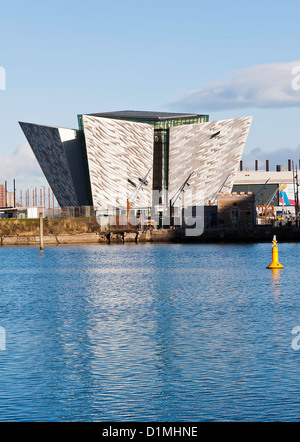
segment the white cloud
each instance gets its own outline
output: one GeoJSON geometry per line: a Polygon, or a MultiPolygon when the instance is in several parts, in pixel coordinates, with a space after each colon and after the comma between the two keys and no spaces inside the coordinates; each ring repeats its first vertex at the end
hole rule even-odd
{"type": "Polygon", "coordinates": [[[6,155],[0,154],[0,182],[8,181],[9,182],[15,179],[18,188],[23,187],[39,186],[44,184],[44,179],[43,174],[39,165],[28,143],[21,143],[18,147],[11,155],[6,155]]]}
{"type": "Polygon", "coordinates": [[[175,103],[171,104],[172,109],[179,106],[189,112],[197,112],[199,108],[204,111],[218,111],[242,108],[271,108],[300,107],[300,89],[294,86],[300,84],[300,70],[296,68],[300,66],[300,61],[259,65],[234,72],[229,80],[212,83],[207,85],[200,89],[188,92],[175,103]]]}

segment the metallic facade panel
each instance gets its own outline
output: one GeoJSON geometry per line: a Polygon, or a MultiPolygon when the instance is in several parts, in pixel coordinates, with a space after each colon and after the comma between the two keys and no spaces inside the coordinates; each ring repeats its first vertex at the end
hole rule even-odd
{"type": "Polygon", "coordinates": [[[74,130],[66,129],[59,129],[60,136],[62,141],[67,160],[74,184],[74,188],[79,206],[92,206],[90,184],[86,155],[86,151],[82,134],[78,131],[76,131],[76,138],[74,138],[74,130]]]}
{"type": "Polygon", "coordinates": [[[43,126],[29,123],[19,123],[30,145],[50,186],[58,202],[61,207],[72,206],[78,206],[78,202],[71,173],[64,147],[64,143],[76,138],[76,131],[71,129],[64,129],[60,132],[59,128],[43,126]]]}
{"type": "MultiPolygon", "coordinates": [[[[140,183],[139,179],[143,179],[152,167],[153,163],[153,151],[154,129],[153,125],[83,115],[83,123],[89,168],[92,193],[94,208],[105,210],[117,207],[126,207],[127,199],[131,196],[135,189],[127,180],[134,182],[138,186],[140,183]]],[[[133,205],[137,207],[150,207],[152,194],[152,170],[147,179],[148,184],[141,191],[138,198],[133,205]]]]}
{"type": "Polygon", "coordinates": [[[190,186],[186,191],[184,206],[200,204],[197,200],[195,202],[195,195],[203,194],[204,203],[207,204],[216,198],[218,191],[227,192],[231,192],[234,182],[234,178],[239,166],[250,127],[252,121],[252,117],[243,118],[204,123],[187,125],[170,128],[169,168],[169,195],[171,199],[192,171],[193,173],[189,181],[190,186]],[[194,196],[192,200],[192,192],[194,196]]]}

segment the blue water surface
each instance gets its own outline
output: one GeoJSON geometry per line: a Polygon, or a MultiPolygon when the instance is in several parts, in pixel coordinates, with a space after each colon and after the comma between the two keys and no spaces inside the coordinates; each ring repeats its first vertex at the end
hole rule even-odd
{"type": "Polygon", "coordinates": [[[241,421],[297,421],[300,417],[300,388],[299,383],[300,351],[292,347],[293,329],[300,325],[300,285],[299,266],[300,244],[279,244],[279,258],[285,268],[276,273],[265,268],[271,261],[271,244],[243,245],[117,245],[46,247],[43,253],[36,247],[0,248],[1,265],[0,326],[5,333],[5,345],[0,352],[0,421],[86,421],[111,422],[122,421],[164,422],[241,421]]]}

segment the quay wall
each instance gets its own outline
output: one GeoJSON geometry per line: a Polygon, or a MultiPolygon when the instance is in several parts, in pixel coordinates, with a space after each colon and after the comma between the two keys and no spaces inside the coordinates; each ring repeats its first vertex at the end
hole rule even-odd
{"type": "MultiPolygon", "coordinates": [[[[257,229],[247,232],[231,230],[222,231],[218,230],[206,230],[200,237],[192,237],[186,236],[184,231],[167,229],[163,229],[140,231],[114,231],[110,232],[74,233],[50,234],[44,235],[43,240],[45,246],[49,245],[110,244],[120,244],[159,243],[248,243],[271,242],[275,234],[279,242],[300,242],[300,228],[279,228],[260,226],[257,229]]],[[[17,234],[13,235],[0,235],[1,247],[10,246],[39,246],[40,238],[38,234],[17,234]]]]}

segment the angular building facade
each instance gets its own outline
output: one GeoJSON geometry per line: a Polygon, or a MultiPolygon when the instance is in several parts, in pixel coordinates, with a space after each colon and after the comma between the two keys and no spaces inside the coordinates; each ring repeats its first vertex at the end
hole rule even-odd
{"type": "Polygon", "coordinates": [[[93,206],[95,210],[113,210],[119,207],[125,207],[129,200],[132,207],[151,207],[153,203],[153,191],[163,192],[162,202],[166,207],[186,182],[186,194],[194,195],[185,200],[185,205],[198,205],[197,196],[202,192],[204,204],[214,204],[218,191],[231,192],[236,172],[237,172],[251,123],[252,117],[210,122],[207,115],[154,112],[122,111],[107,113],[78,115],[79,130],[50,127],[27,123],[19,123],[61,207],[93,206]]]}
{"type": "MultiPolygon", "coordinates": [[[[102,118],[91,116],[83,116],[82,119],[90,178],[93,206],[99,209],[105,210],[106,208],[111,209],[115,207],[126,207],[127,200],[140,179],[143,179],[152,168],[153,156],[153,144],[154,130],[152,125],[112,119],[102,118]]],[[[152,194],[152,175],[150,171],[147,180],[147,186],[144,186],[139,195],[138,205],[144,207],[150,207],[152,194]]]]}
{"type": "Polygon", "coordinates": [[[57,200],[61,207],[71,207],[89,205],[91,204],[89,174],[86,157],[86,153],[80,131],[68,129],[44,126],[26,123],[19,123],[22,129],[57,200]]]}
{"type": "Polygon", "coordinates": [[[203,195],[204,205],[215,204],[218,192],[231,192],[247,138],[252,120],[252,117],[212,122],[208,123],[187,125],[171,128],[170,133],[169,176],[169,194],[174,195],[182,183],[183,179],[192,174],[189,180],[190,189],[189,195],[191,197],[185,200],[185,204],[189,206],[197,205],[195,198],[201,194],[203,195]],[[190,199],[193,194],[194,198],[190,199]]]}

